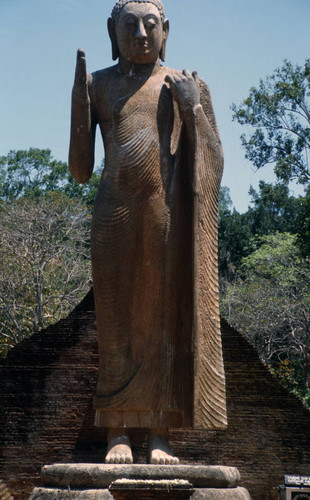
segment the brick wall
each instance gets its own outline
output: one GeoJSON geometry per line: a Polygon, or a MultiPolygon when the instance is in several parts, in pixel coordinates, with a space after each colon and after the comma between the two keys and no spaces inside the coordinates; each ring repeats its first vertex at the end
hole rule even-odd
{"type": "MultiPolygon", "coordinates": [[[[38,484],[41,465],[57,462],[102,462],[105,454],[105,433],[93,427],[92,397],[95,389],[98,362],[94,314],[93,297],[91,291],[68,318],[24,341],[12,350],[6,359],[0,363],[0,478],[5,481],[12,491],[16,500],[26,500],[34,485],[38,484]]],[[[171,442],[173,449],[183,463],[198,463],[238,466],[242,476],[242,485],[248,488],[253,500],[277,500],[277,485],[282,483],[284,474],[301,474],[310,475],[310,412],[306,411],[298,400],[283,389],[260,362],[256,352],[240,334],[223,322],[222,327],[224,356],[227,381],[227,395],[229,426],[225,432],[171,431],[171,442]]],[[[132,436],[135,461],[143,462],[145,454],[145,432],[139,431],[132,436]]]]}

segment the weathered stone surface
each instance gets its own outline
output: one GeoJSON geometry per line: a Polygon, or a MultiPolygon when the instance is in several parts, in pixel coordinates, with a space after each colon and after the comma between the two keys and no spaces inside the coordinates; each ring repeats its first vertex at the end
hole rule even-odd
{"type": "Polygon", "coordinates": [[[54,488],[35,488],[28,500],[113,500],[113,497],[107,489],[95,490],[77,490],[54,488]]]}
{"type": "Polygon", "coordinates": [[[136,500],[151,500],[159,498],[162,500],[190,500],[194,492],[192,484],[185,480],[180,480],[176,479],[172,480],[141,480],[121,479],[113,482],[109,489],[115,500],[132,500],[133,498],[136,500]]]}
{"type": "Polygon", "coordinates": [[[158,498],[173,500],[180,499],[205,500],[251,500],[248,492],[242,488],[237,488],[240,477],[238,470],[232,467],[210,466],[183,466],[139,465],[63,464],[55,464],[42,467],[41,478],[46,488],[35,488],[31,495],[29,500],[55,500],[59,499],[88,500],[94,499],[99,500],[133,500],[131,499],[150,500],[158,498]]]}
{"type": "Polygon", "coordinates": [[[129,465],[95,464],[56,464],[52,465],[47,465],[42,468],[41,477],[45,485],[52,486],[61,486],[66,487],[69,485],[73,488],[89,487],[98,488],[107,488],[112,482],[122,478],[133,479],[144,479],[167,480],[180,479],[189,481],[194,487],[203,488],[233,488],[237,486],[240,480],[240,475],[238,470],[233,467],[216,466],[188,465],[167,466],[163,465],[141,465],[137,464],[129,465]]]}
{"type": "MultiPolygon", "coordinates": [[[[51,488],[35,488],[30,497],[29,500],[114,500],[110,492],[106,489],[98,490],[74,490],[51,488]]],[[[243,488],[237,487],[239,488],[225,489],[196,489],[191,498],[191,500],[251,500],[249,493],[243,488]]]]}
{"type": "Polygon", "coordinates": [[[119,479],[111,483],[110,490],[119,489],[155,489],[159,490],[168,489],[170,490],[175,489],[186,489],[193,488],[192,484],[188,480],[173,479],[169,480],[165,479],[128,479],[119,479]]]}
{"type": "Polygon", "coordinates": [[[196,489],[194,493],[191,498],[191,500],[252,500],[247,490],[238,486],[237,488],[227,489],[196,489]]]}

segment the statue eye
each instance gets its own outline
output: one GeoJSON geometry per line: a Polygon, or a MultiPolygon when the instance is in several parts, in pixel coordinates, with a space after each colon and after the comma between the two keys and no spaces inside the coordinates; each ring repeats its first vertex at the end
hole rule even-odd
{"type": "Polygon", "coordinates": [[[129,18],[126,20],[126,24],[130,26],[131,26],[135,24],[135,19],[133,18],[129,18]]]}
{"type": "Polygon", "coordinates": [[[149,20],[145,23],[145,27],[149,29],[153,29],[156,25],[155,21],[151,20],[149,20]]]}

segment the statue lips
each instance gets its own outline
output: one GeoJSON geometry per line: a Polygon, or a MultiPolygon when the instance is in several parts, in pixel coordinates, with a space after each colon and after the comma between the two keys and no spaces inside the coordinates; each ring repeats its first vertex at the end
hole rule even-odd
{"type": "Polygon", "coordinates": [[[149,56],[149,55],[151,51],[148,42],[145,41],[140,39],[137,39],[133,44],[133,48],[136,53],[137,58],[138,57],[149,56]]]}
{"type": "Polygon", "coordinates": [[[148,48],[149,49],[148,43],[146,41],[139,39],[137,39],[134,44],[134,46],[140,49],[143,49],[145,52],[148,48]]]}

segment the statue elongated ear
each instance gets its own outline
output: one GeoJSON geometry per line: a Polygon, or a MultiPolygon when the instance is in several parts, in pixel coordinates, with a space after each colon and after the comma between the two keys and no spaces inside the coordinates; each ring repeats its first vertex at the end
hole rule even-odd
{"type": "Polygon", "coordinates": [[[166,45],[169,32],[169,20],[167,19],[166,18],[163,24],[163,39],[161,49],[159,55],[160,58],[162,62],[164,62],[166,57],[166,45]]]}
{"type": "Polygon", "coordinates": [[[111,17],[110,17],[107,24],[108,26],[108,30],[111,41],[112,47],[112,58],[114,61],[118,59],[119,57],[119,50],[118,48],[116,35],[115,24],[111,17]]]}

